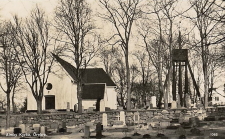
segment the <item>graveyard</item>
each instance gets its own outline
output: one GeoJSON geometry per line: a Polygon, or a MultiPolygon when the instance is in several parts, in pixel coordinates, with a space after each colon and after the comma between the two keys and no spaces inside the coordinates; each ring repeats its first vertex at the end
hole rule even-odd
{"type": "Polygon", "coordinates": [[[1,138],[51,138],[101,138],[110,138],[114,139],[118,138],[130,138],[134,139],[147,138],[177,138],[177,139],[186,137],[187,138],[216,138],[221,139],[225,138],[225,108],[221,107],[204,109],[198,106],[195,108],[189,109],[185,108],[175,109],[154,109],[154,108],[146,110],[134,109],[130,111],[119,110],[112,110],[97,112],[87,110],[80,114],[70,111],[65,112],[51,111],[47,113],[39,115],[34,113],[28,113],[16,115],[11,115],[10,129],[4,129],[5,116],[1,114],[1,138]]]}

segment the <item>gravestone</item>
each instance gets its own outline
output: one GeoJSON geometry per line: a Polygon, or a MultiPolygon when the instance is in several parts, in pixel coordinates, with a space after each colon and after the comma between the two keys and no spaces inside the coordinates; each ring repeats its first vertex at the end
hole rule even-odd
{"type": "Polygon", "coordinates": [[[70,102],[67,102],[67,109],[66,109],[68,113],[70,110],[70,102]]]}
{"type": "Polygon", "coordinates": [[[6,131],[5,128],[1,128],[1,135],[4,136],[6,135],[6,131]]]}
{"type": "Polygon", "coordinates": [[[156,106],[156,96],[152,96],[151,99],[151,103],[153,108],[157,107],[156,106]]]}
{"type": "Polygon", "coordinates": [[[140,112],[135,112],[134,115],[133,119],[134,123],[139,123],[140,118],[139,113],[140,112]]]}
{"type": "Polygon", "coordinates": [[[171,109],[177,109],[177,102],[176,101],[172,101],[171,105],[171,109]]]}
{"type": "Polygon", "coordinates": [[[43,126],[41,126],[40,131],[41,134],[46,134],[47,130],[47,127],[43,126]]]}
{"type": "Polygon", "coordinates": [[[123,125],[125,125],[125,121],[126,123],[125,118],[125,112],[124,111],[120,111],[120,121],[124,122],[123,123],[123,125]]]}
{"type": "Polygon", "coordinates": [[[15,127],[13,133],[17,135],[20,133],[22,133],[21,130],[21,128],[15,127]]]}
{"type": "Polygon", "coordinates": [[[40,131],[40,124],[33,124],[33,126],[34,132],[39,133],[40,131]]]}
{"type": "Polygon", "coordinates": [[[96,137],[102,137],[102,126],[100,122],[98,124],[97,122],[96,129],[96,137]]]}
{"type": "Polygon", "coordinates": [[[102,115],[102,123],[104,127],[106,127],[108,123],[107,120],[107,115],[108,114],[104,113],[102,115]]]}
{"type": "Polygon", "coordinates": [[[90,135],[90,127],[89,126],[85,126],[84,131],[84,137],[85,139],[89,139],[90,135]]]}
{"type": "Polygon", "coordinates": [[[30,126],[26,125],[25,130],[25,132],[29,134],[30,132],[31,134],[31,131],[30,126]]]}
{"type": "Polygon", "coordinates": [[[104,112],[105,110],[105,103],[103,99],[101,100],[100,101],[100,112],[104,112]]]}
{"type": "Polygon", "coordinates": [[[4,131],[7,133],[13,134],[14,132],[14,127],[11,127],[7,129],[4,131]]]}
{"type": "Polygon", "coordinates": [[[24,133],[26,133],[26,129],[25,124],[21,124],[20,123],[19,128],[21,128],[21,132],[24,133]]]}

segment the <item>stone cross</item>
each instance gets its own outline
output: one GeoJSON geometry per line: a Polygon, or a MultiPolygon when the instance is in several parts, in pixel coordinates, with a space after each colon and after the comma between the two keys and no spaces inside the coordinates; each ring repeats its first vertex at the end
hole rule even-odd
{"type": "Polygon", "coordinates": [[[108,124],[107,119],[107,115],[108,114],[104,113],[102,115],[102,123],[105,128],[108,124]]]}

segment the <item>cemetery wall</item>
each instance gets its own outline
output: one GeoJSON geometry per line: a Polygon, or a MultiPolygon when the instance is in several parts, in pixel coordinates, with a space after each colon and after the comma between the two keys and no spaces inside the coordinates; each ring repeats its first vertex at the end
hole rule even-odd
{"type": "MultiPolygon", "coordinates": [[[[103,113],[107,113],[107,125],[114,125],[112,126],[119,125],[125,125],[123,124],[130,125],[145,124],[152,123],[157,122],[155,123],[162,122],[168,122],[174,119],[179,119],[180,122],[184,122],[189,120],[189,118],[193,117],[197,117],[201,120],[202,120],[207,116],[206,111],[202,110],[194,110],[190,111],[184,110],[135,110],[133,111],[112,111],[100,112],[84,113],[81,115],[72,112],[64,113],[51,113],[39,115],[35,114],[29,114],[13,115],[12,114],[10,122],[11,120],[10,126],[12,127],[16,127],[20,124],[22,123],[27,125],[40,124],[41,126],[45,126],[50,128],[55,125],[59,126],[64,123],[68,126],[75,126],[84,125],[88,122],[90,122],[94,124],[95,125],[99,122],[103,123],[102,118],[103,113]]],[[[5,115],[0,115],[0,124],[3,128],[5,124],[5,115]]]]}

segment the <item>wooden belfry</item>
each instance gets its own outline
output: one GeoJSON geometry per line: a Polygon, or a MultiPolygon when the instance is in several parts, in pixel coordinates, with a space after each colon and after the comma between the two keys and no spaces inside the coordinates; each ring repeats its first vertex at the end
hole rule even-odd
{"type": "Polygon", "coordinates": [[[188,68],[191,75],[191,77],[193,81],[194,86],[196,90],[198,97],[200,97],[200,94],[199,89],[196,82],[194,78],[194,75],[191,69],[188,59],[188,49],[174,49],[172,53],[173,72],[172,92],[173,97],[173,101],[174,101],[178,100],[176,99],[177,87],[178,89],[178,93],[180,100],[180,105],[185,107],[185,98],[186,94],[188,94],[188,68]],[[183,86],[183,78],[184,80],[184,87],[183,86]],[[183,72],[184,70],[184,74],[183,76],[183,72]],[[184,91],[183,92],[183,87],[184,89],[184,91]],[[182,97],[183,95],[184,97],[182,97]]]}

